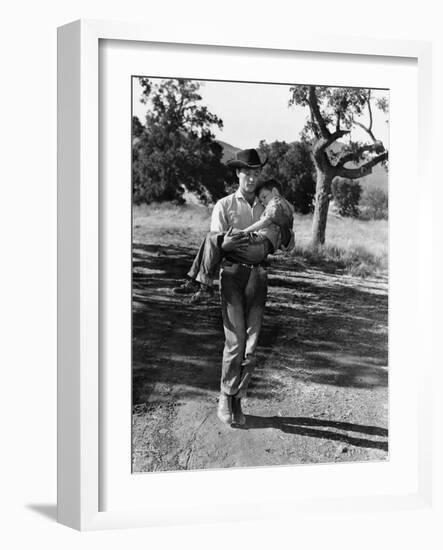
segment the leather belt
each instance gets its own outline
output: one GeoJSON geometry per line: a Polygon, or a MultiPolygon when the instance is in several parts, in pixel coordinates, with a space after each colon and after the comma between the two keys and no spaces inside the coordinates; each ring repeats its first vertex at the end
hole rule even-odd
{"type": "Polygon", "coordinates": [[[251,269],[259,267],[266,267],[265,263],[253,264],[239,263],[237,264],[246,268],[251,269]]]}
{"type": "Polygon", "coordinates": [[[225,265],[226,265],[226,263],[234,265],[238,265],[249,269],[253,269],[259,267],[261,267],[266,268],[270,265],[264,262],[261,262],[257,264],[250,264],[238,262],[230,260],[226,260],[226,262],[221,263],[225,265]]]}

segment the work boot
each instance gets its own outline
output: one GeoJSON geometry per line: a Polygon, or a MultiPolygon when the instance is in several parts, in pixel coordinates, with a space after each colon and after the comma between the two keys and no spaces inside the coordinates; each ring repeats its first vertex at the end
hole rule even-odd
{"type": "Polygon", "coordinates": [[[241,398],[236,396],[235,395],[232,399],[233,422],[233,423],[240,426],[244,426],[246,424],[246,420],[245,416],[242,411],[241,404],[241,398]]]}
{"type": "Polygon", "coordinates": [[[221,393],[219,399],[218,407],[217,411],[217,415],[220,421],[231,426],[232,422],[232,397],[226,394],[221,393]]]}
{"type": "Polygon", "coordinates": [[[237,398],[242,398],[246,396],[247,389],[252,376],[253,371],[256,367],[257,363],[256,357],[250,355],[245,358],[242,364],[242,371],[241,378],[236,395],[237,398]]]}

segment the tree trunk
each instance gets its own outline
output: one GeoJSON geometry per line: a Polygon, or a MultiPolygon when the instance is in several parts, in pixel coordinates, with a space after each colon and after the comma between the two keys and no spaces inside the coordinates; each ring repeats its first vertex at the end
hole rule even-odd
{"type": "Polygon", "coordinates": [[[331,187],[333,176],[326,172],[321,171],[317,165],[316,195],[312,231],[312,245],[317,248],[325,243],[325,235],[329,204],[330,201],[331,187]]]}

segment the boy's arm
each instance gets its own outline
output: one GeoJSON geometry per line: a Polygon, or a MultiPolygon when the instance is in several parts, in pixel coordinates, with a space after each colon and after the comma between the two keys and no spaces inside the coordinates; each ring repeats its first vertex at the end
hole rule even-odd
{"type": "Polygon", "coordinates": [[[282,209],[280,201],[277,197],[274,197],[267,205],[261,218],[256,222],[242,231],[247,232],[254,232],[266,227],[276,222],[282,209]]]}
{"type": "Polygon", "coordinates": [[[271,219],[266,216],[263,216],[262,218],[253,224],[244,229],[243,228],[243,232],[248,233],[254,232],[266,227],[267,227],[273,223],[271,219]]]}

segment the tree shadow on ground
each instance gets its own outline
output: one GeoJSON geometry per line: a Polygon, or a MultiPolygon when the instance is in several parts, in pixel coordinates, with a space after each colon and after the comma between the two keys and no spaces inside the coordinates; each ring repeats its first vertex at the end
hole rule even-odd
{"type": "Polygon", "coordinates": [[[339,441],[359,447],[388,450],[388,430],[379,427],[371,426],[366,426],[352,423],[331,421],[300,417],[281,417],[277,416],[265,417],[246,415],[246,423],[241,429],[278,429],[287,434],[300,435],[329,440],[339,441]],[[344,434],[333,430],[340,430],[348,432],[354,432],[381,438],[385,438],[385,440],[379,440],[371,439],[344,434]]]}
{"type": "MultiPolygon", "coordinates": [[[[270,392],[278,392],[284,384],[281,380],[288,375],[296,379],[318,383],[361,388],[387,387],[387,321],[388,301],[386,291],[381,292],[366,285],[344,284],[340,275],[332,276],[322,269],[306,271],[302,268],[279,261],[269,272],[269,293],[258,351],[258,356],[261,366],[256,371],[251,387],[256,398],[267,398],[270,392]]],[[[185,297],[173,294],[172,290],[184,277],[191,264],[195,250],[188,247],[135,243],[133,249],[133,405],[148,401],[153,391],[177,391],[183,398],[216,392],[219,387],[222,348],[224,341],[220,307],[217,299],[207,305],[190,305],[185,297]]]]}

